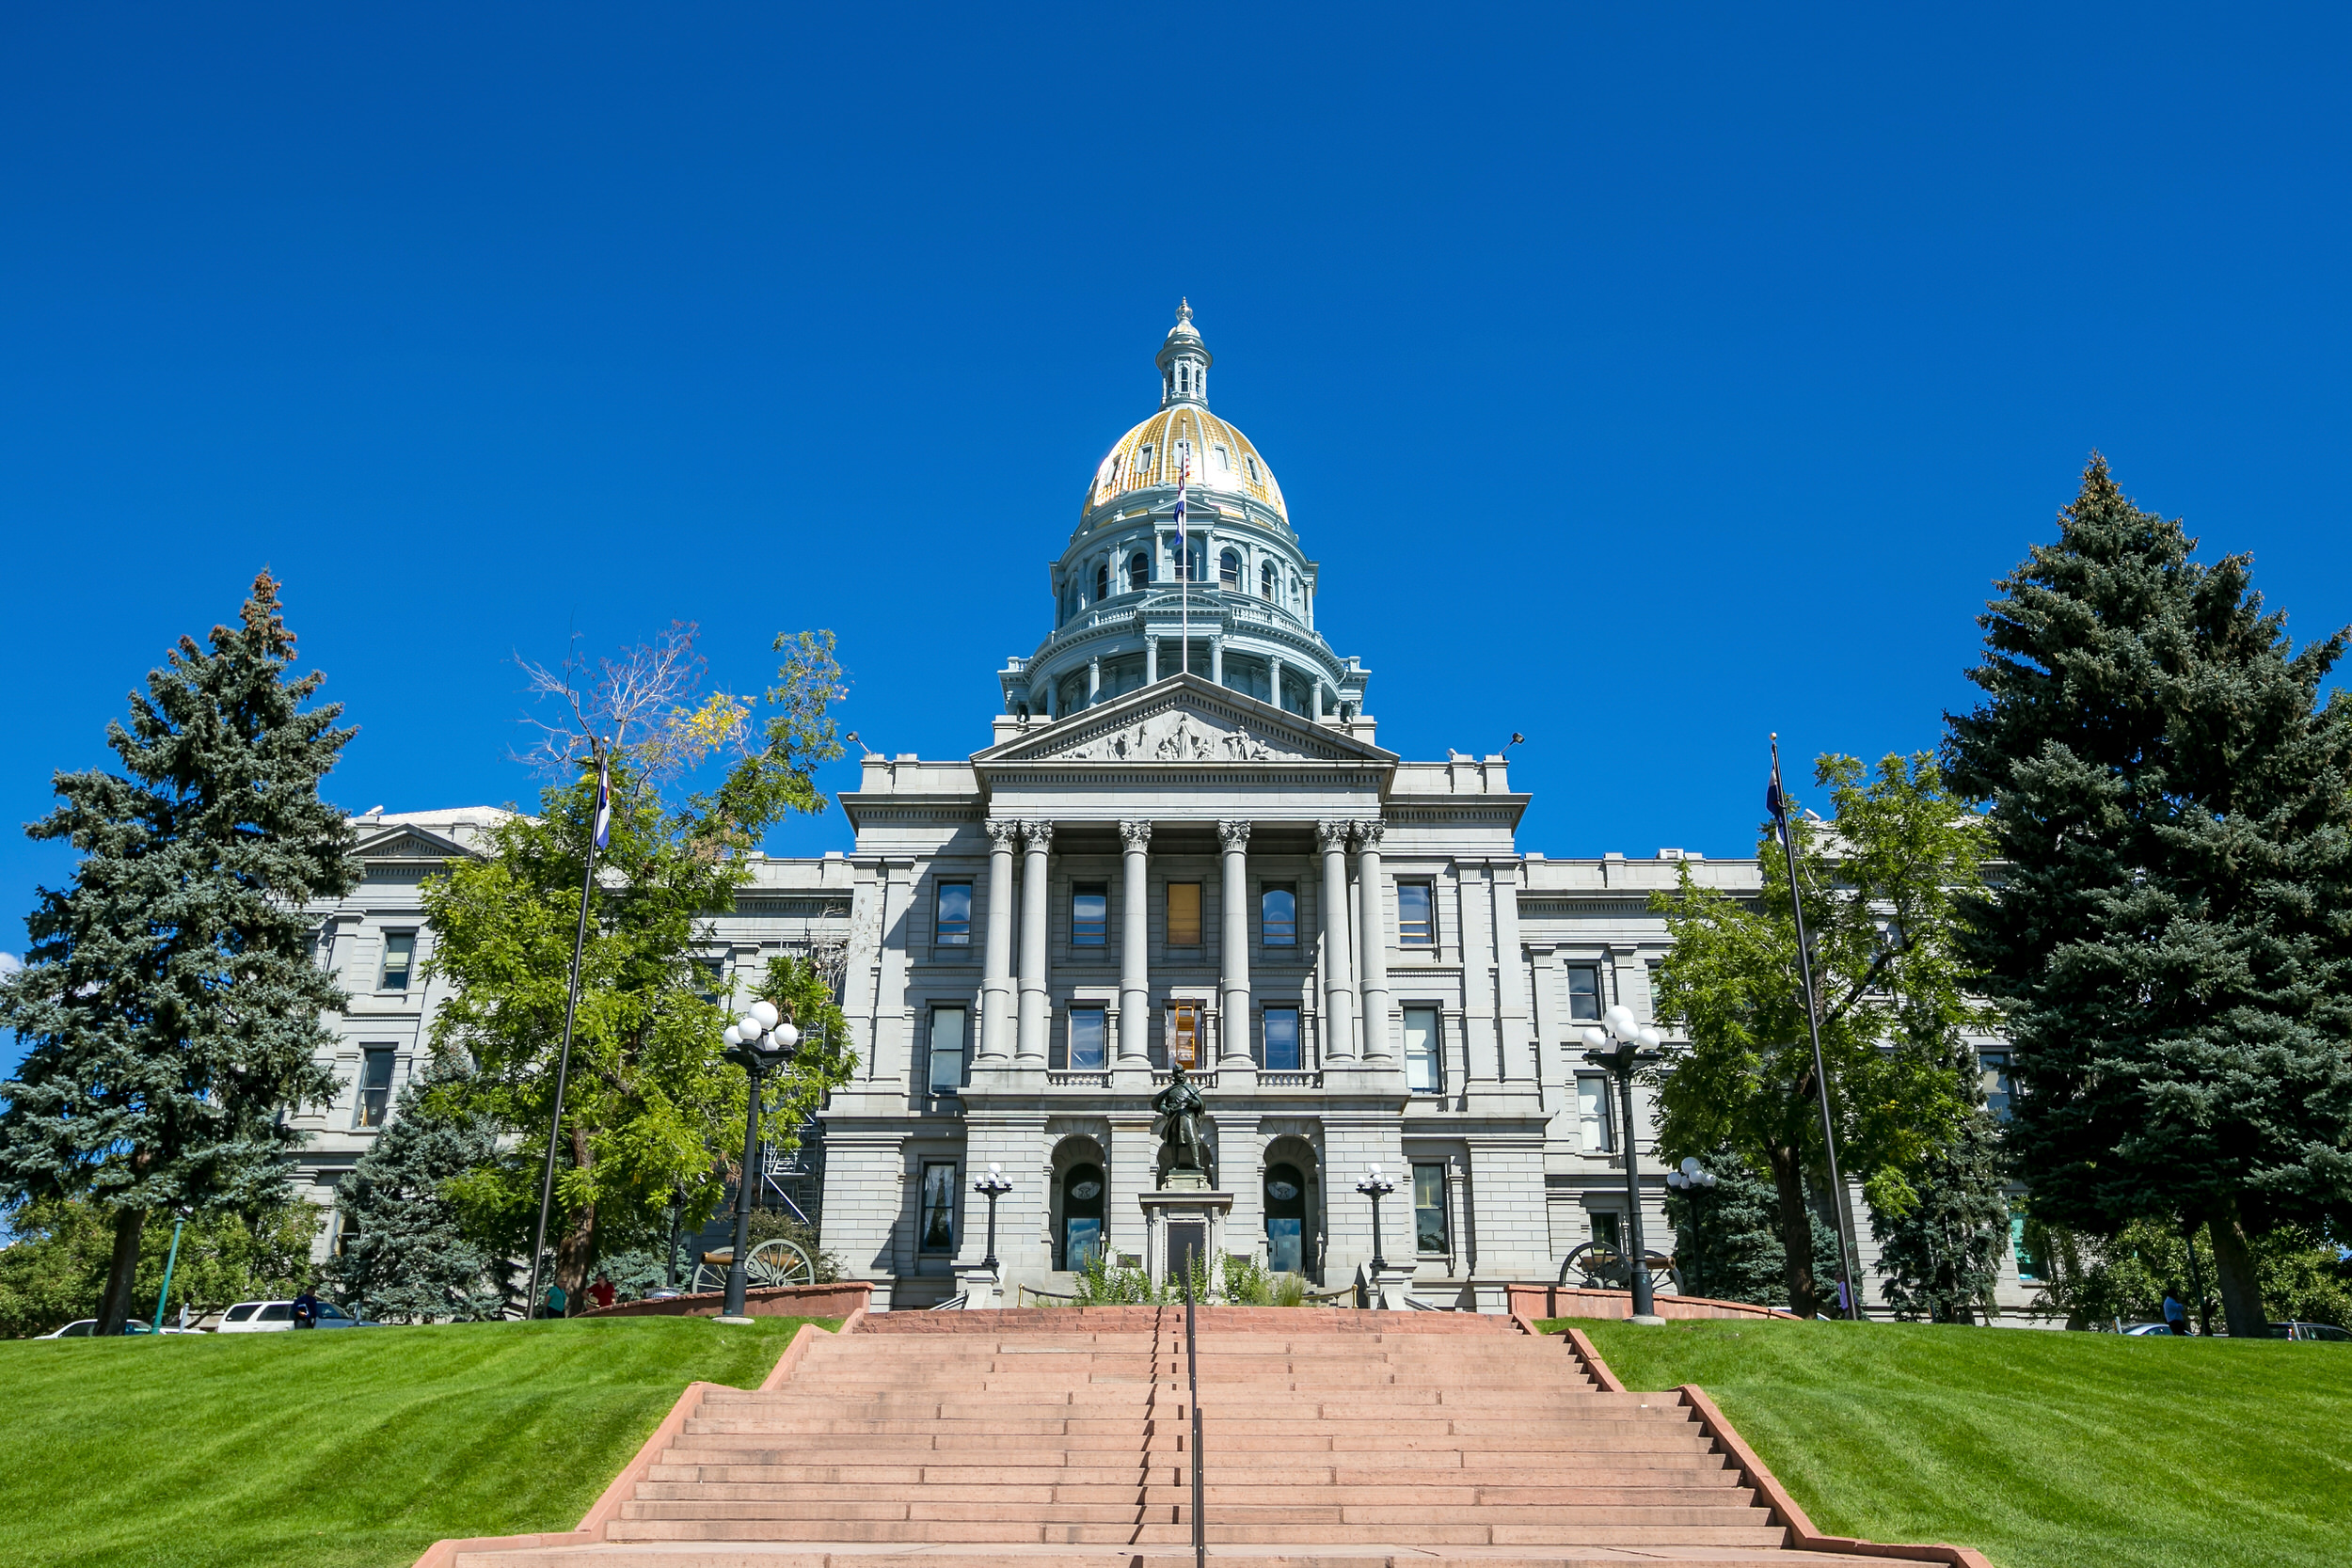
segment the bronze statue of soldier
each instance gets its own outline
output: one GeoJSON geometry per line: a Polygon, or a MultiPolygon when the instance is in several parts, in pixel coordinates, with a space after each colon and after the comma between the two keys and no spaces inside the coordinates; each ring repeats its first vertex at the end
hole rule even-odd
{"type": "Polygon", "coordinates": [[[1173,1066],[1170,1082],[1152,1099],[1152,1105],[1156,1114],[1152,1131],[1172,1153],[1169,1169],[1208,1172],[1210,1163],[1201,1126],[1206,1102],[1190,1080],[1181,1061],[1173,1066]]]}

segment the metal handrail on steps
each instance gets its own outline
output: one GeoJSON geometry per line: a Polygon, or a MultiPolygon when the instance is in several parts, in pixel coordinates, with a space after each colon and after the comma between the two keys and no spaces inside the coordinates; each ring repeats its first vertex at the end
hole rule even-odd
{"type": "Polygon", "coordinates": [[[1187,1367],[1191,1400],[1191,1481],[1192,1497],[1191,1518],[1196,1568],[1205,1568],[1205,1528],[1203,1517],[1204,1472],[1201,1449],[1202,1418],[1199,1401],[1195,1324],[1195,1304],[1188,1259],[1184,1269],[1187,1367]]]}

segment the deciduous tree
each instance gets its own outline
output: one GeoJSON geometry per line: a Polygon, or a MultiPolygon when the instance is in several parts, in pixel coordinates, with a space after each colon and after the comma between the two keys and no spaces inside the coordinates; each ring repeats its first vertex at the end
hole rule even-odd
{"type": "MultiPolygon", "coordinates": [[[[1835,807],[1834,826],[1804,813],[1792,821],[1805,924],[1813,943],[1821,1045],[1844,1173],[1861,1180],[1873,1205],[1897,1213],[1914,1202],[1913,1178],[1930,1153],[1950,1141],[1972,1108],[1955,1070],[1963,1032],[1988,1022],[1958,950],[1960,911],[1982,896],[1983,826],[1947,794],[1931,757],[1888,755],[1869,778],[1852,757],[1822,756],[1816,770],[1835,807]]],[[[1660,1148],[1669,1159],[1727,1148],[1769,1173],[1775,1190],[1788,1302],[1807,1317],[1835,1298],[1813,1266],[1808,1181],[1826,1189],[1817,1085],[1798,977],[1796,937],[1786,863],[1768,825],[1758,851],[1764,886],[1753,902],[1698,884],[1685,862],[1676,891],[1653,895],[1652,908],[1665,917],[1674,944],[1657,974],[1656,1011],[1689,1036],[1653,1075],[1661,1112],[1660,1148]]]]}

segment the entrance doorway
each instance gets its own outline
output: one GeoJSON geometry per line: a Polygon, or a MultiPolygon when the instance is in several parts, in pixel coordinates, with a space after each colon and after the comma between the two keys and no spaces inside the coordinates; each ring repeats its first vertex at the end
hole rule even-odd
{"type": "Polygon", "coordinates": [[[1306,1181],[1302,1171],[1295,1164],[1279,1162],[1267,1167],[1264,1179],[1264,1206],[1269,1271],[1303,1274],[1305,1269],[1306,1181]]]}
{"type": "Polygon", "coordinates": [[[1101,1256],[1105,1198],[1104,1174],[1101,1166],[1088,1163],[1072,1165],[1063,1178],[1062,1225],[1058,1266],[1065,1271],[1082,1271],[1101,1256]]]}

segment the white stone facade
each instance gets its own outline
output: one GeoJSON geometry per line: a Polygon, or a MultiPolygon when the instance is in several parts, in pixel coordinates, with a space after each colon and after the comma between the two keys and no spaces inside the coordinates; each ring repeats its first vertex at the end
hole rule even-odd
{"type": "MultiPolygon", "coordinates": [[[[1036,654],[999,672],[1006,701],[986,747],[961,760],[866,756],[858,786],[839,797],[856,838],[848,856],[765,861],[707,946],[734,987],[755,978],[771,951],[846,942],[844,999],[859,1066],[822,1113],[824,1245],[876,1288],[876,1309],[932,1307],[976,1281],[988,1239],[974,1180],[993,1164],[1012,1185],[996,1212],[1001,1296],[1063,1289],[1099,1206],[1099,1245],[1114,1255],[1143,1251],[1143,1195],[1158,1184],[1150,1098],[1166,1080],[1174,1028],[1189,1019],[1214,1138],[1216,1187],[1232,1195],[1227,1247],[1299,1264],[1321,1288],[1347,1286],[1374,1254],[1371,1205],[1354,1189],[1373,1162],[1397,1184],[1381,1208],[1381,1249],[1426,1304],[1501,1310],[1508,1282],[1555,1280],[1565,1257],[1625,1210],[1615,1114],[1602,1107],[1578,1033],[1613,1003],[1651,1018],[1649,974],[1667,940],[1646,899],[1687,867],[1699,882],[1740,895],[1760,885],[1753,861],[1548,859],[1517,847],[1525,806],[1501,755],[1409,762],[1377,747],[1362,666],[1334,654],[1312,628],[1313,571],[1257,449],[1205,409],[1206,351],[1185,315],[1161,353],[1163,410],[1124,436],[1099,468],[1052,582],[1057,624],[1036,654]],[[1178,463],[1190,465],[1184,532],[1200,577],[1175,580],[1178,463]],[[927,1187],[953,1193],[945,1217],[925,1203],[927,1187]]],[[[338,1022],[347,1101],[316,1117],[301,1177],[320,1202],[373,1134],[358,1094],[370,1047],[389,1048],[394,1094],[424,1044],[434,995],[380,986],[387,936],[418,933],[418,879],[489,819],[479,810],[363,819],[366,882],[326,921],[352,1006],[338,1022]]],[[[1636,1093],[1645,1240],[1670,1249],[1646,1101],[1636,1093]]],[[[2010,1263],[2003,1303],[2026,1302],[2010,1263]]]]}

